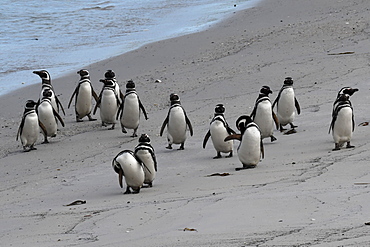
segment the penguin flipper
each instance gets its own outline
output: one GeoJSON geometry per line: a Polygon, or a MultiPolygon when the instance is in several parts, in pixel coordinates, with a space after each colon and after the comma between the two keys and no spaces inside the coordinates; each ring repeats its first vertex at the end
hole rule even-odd
{"type": "Polygon", "coordinates": [[[276,126],[276,129],[279,129],[279,121],[275,113],[274,112],[273,110],[272,112],[272,116],[276,126]]]}
{"type": "Polygon", "coordinates": [[[355,129],[355,125],[354,114],[352,114],[352,131],[353,133],[355,129]]]}
{"type": "Polygon", "coordinates": [[[261,156],[263,160],[264,158],[264,148],[263,143],[261,138],[260,144],[261,156]]]}
{"type": "Polygon", "coordinates": [[[209,129],[205,136],[203,142],[203,148],[207,147],[206,146],[206,144],[210,136],[211,136],[210,131],[209,129]]]}
{"type": "Polygon", "coordinates": [[[122,184],[124,174],[123,171],[122,167],[119,171],[119,184],[122,189],[123,187],[123,182],[122,184]]]}
{"type": "Polygon", "coordinates": [[[116,120],[117,120],[122,116],[124,104],[124,101],[122,101],[122,102],[119,106],[116,116],[116,120]]]}
{"type": "Polygon", "coordinates": [[[57,96],[55,94],[55,99],[58,106],[60,106],[63,113],[65,116],[65,112],[63,107],[57,96]]]}
{"type": "Polygon", "coordinates": [[[295,97],[295,106],[297,110],[298,115],[299,115],[301,111],[299,103],[297,99],[295,97]]]}
{"type": "Polygon", "coordinates": [[[77,86],[73,93],[71,97],[68,105],[68,109],[69,109],[73,98],[76,94],[76,92],[77,92],[79,87],[77,86]]]}
{"type": "Polygon", "coordinates": [[[145,119],[148,120],[147,114],[145,109],[143,105],[140,100],[139,98],[139,108],[142,109],[145,119]]]}
{"type": "Polygon", "coordinates": [[[241,141],[242,137],[242,135],[240,134],[235,134],[227,136],[224,140],[225,142],[230,140],[234,140],[235,139],[241,141]]]}
{"type": "Polygon", "coordinates": [[[53,109],[54,116],[58,118],[58,119],[61,123],[62,126],[65,127],[64,121],[63,120],[59,114],[54,110],[56,109],[53,109]]]}
{"type": "Polygon", "coordinates": [[[39,126],[45,135],[47,134],[47,132],[46,128],[42,122],[40,121],[38,121],[39,125],[39,126]]]}
{"type": "Polygon", "coordinates": [[[18,141],[18,139],[22,132],[25,120],[25,119],[26,118],[22,117],[21,123],[19,127],[17,132],[16,141],[18,141]]]}
{"type": "Polygon", "coordinates": [[[190,131],[190,135],[193,136],[193,130],[192,125],[189,119],[186,114],[185,112],[185,119],[190,131]]]}
{"type": "Polygon", "coordinates": [[[164,129],[168,123],[169,119],[169,117],[167,116],[162,125],[162,126],[160,130],[160,136],[162,136],[164,129]]]}
{"type": "Polygon", "coordinates": [[[94,90],[91,84],[92,95],[96,102],[98,102],[99,98],[95,91],[94,90]]]}

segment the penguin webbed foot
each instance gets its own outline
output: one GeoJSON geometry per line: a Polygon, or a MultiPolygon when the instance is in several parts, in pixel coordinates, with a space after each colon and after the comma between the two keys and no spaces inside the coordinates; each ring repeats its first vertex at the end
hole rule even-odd
{"type": "Polygon", "coordinates": [[[46,138],[48,137],[45,137],[43,142],[41,143],[44,144],[45,144],[49,143],[48,139],[46,138]]]}
{"type": "Polygon", "coordinates": [[[91,114],[86,115],[88,116],[89,121],[96,121],[97,119],[91,117],[91,114]]]}
{"type": "Polygon", "coordinates": [[[222,158],[222,156],[220,152],[217,152],[217,154],[214,158],[213,156],[213,159],[218,159],[222,158]]]}
{"type": "Polygon", "coordinates": [[[179,150],[184,150],[184,143],[182,143],[178,149],[179,150]]]}
{"type": "Polygon", "coordinates": [[[132,194],[131,189],[130,191],[130,187],[127,187],[126,192],[125,190],[124,194],[132,194]]]}
{"type": "Polygon", "coordinates": [[[339,143],[335,143],[335,148],[331,150],[333,151],[337,151],[340,150],[340,146],[339,143]]]}
{"type": "Polygon", "coordinates": [[[135,129],[131,137],[137,137],[138,136],[137,133],[137,129],[135,129]]]}
{"type": "Polygon", "coordinates": [[[172,149],[172,145],[171,144],[167,144],[169,145],[165,148],[168,149],[172,149]]]}
{"type": "Polygon", "coordinates": [[[113,125],[109,128],[109,130],[113,130],[115,126],[115,124],[111,124],[113,125]]]}
{"type": "Polygon", "coordinates": [[[277,141],[276,140],[278,139],[274,136],[272,135],[270,136],[271,142],[277,141]]]}
{"type": "Polygon", "coordinates": [[[230,151],[229,155],[225,157],[228,158],[234,157],[233,156],[233,151],[230,151]]]}
{"type": "Polygon", "coordinates": [[[355,148],[355,146],[351,145],[350,142],[347,142],[346,148],[355,148]]]}
{"type": "Polygon", "coordinates": [[[248,169],[251,169],[256,167],[256,165],[247,165],[243,164],[243,167],[239,167],[234,169],[237,171],[248,169]]]}
{"type": "Polygon", "coordinates": [[[280,129],[279,127],[280,132],[282,132],[286,130],[287,129],[283,128],[283,127],[280,123],[280,129]]]}
{"type": "Polygon", "coordinates": [[[291,128],[293,129],[299,127],[297,126],[292,123],[290,123],[291,128]]]}
{"type": "Polygon", "coordinates": [[[122,126],[122,133],[127,133],[126,129],[122,126]]]}
{"type": "Polygon", "coordinates": [[[82,122],[84,121],[77,116],[76,117],[76,122],[82,122]]]}

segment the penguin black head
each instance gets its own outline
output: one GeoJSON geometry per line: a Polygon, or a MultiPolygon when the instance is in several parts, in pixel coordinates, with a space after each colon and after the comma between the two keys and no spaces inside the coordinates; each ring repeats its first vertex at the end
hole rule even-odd
{"type": "Polygon", "coordinates": [[[133,80],[129,80],[126,84],[126,88],[129,89],[135,89],[135,84],[133,80]]]}
{"type": "Polygon", "coordinates": [[[351,96],[356,92],[360,90],[356,88],[347,87],[343,87],[338,93],[338,98],[340,94],[349,94],[347,95],[351,96]]]}
{"type": "Polygon", "coordinates": [[[113,70],[107,70],[107,72],[105,74],[105,78],[108,79],[114,79],[115,78],[115,74],[113,70]]]}
{"type": "Polygon", "coordinates": [[[177,94],[173,93],[172,94],[171,92],[170,97],[171,104],[180,103],[180,98],[177,94]]]}
{"type": "Polygon", "coordinates": [[[81,77],[82,78],[89,78],[89,71],[85,69],[83,69],[78,71],[77,70],[77,75],[78,73],[81,77]]]}
{"type": "Polygon", "coordinates": [[[217,104],[215,108],[215,113],[218,114],[223,114],[225,112],[225,108],[223,104],[217,104]]]}
{"type": "Polygon", "coordinates": [[[33,100],[27,100],[25,105],[25,109],[28,110],[34,109],[34,108],[37,103],[33,100]]]}
{"type": "Polygon", "coordinates": [[[139,143],[150,143],[150,140],[149,135],[145,134],[142,134],[139,139],[139,143]]]}
{"type": "Polygon", "coordinates": [[[293,79],[290,77],[286,77],[284,81],[284,85],[293,85],[293,79]]]}
{"type": "Polygon", "coordinates": [[[239,131],[243,134],[245,130],[247,125],[252,122],[253,122],[250,116],[247,115],[243,115],[239,117],[236,122],[236,126],[239,131]]]}
{"type": "Polygon", "coordinates": [[[261,95],[262,94],[268,95],[273,93],[270,88],[269,86],[263,86],[260,91],[261,95]]]}
{"type": "Polygon", "coordinates": [[[50,79],[51,81],[50,74],[49,75],[48,71],[44,70],[41,70],[39,71],[33,71],[33,73],[39,75],[39,76],[42,80],[42,82],[45,82],[50,84],[50,79]]]}
{"type": "Polygon", "coordinates": [[[52,91],[50,90],[44,90],[43,93],[43,98],[48,98],[52,97],[52,91]]]}

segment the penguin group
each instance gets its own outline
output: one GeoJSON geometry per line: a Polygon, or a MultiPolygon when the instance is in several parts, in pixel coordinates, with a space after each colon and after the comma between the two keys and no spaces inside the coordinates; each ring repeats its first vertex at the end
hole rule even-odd
{"type": "MultiPolygon", "coordinates": [[[[240,141],[237,150],[237,156],[242,165],[234,169],[238,171],[255,167],[265,157],[264,139],[269,138],[271,142],[278,141],[274,133],[275,128],[284,134],[291,134],[296,133],[295,117],[302,112],[293,88],[293,81],[292,77],[286,77],[280,89],[276,98],[272,103],[269,96],[273,92],[269,86],[262,86],[251,112],[249,115],[243,114],[236,119],[235,125],[239,133],[233,130],[225,119],[225,104],[219,103],[215,106],[213,116],[203,140],[202,146],[204,150],[210,137],[216,153],[215,159],[220,159],[224,153],[226,158],[232,158],[234,153],[234,140],[240,141]],[[292,128],[289,130],[285,129],[288,124],[292,128]]],[[[74,110],[76,122],[83,122],[83,118],[87,117],[90,122],[98,120],[92,117],[99,108],[101,124],[104,128],[110,124],[110,129],[114,130],[115,124],[119,121],[122,133],[126,134],[128,129],[133,131],[131,137],[138,137],[137,131],[139,127],[141,113],[147,121],[148,119],[147,111],[140,99],[133,80],[127,80],[125,95],[121,90],[114,71],[108,69],[104,75],[104,79],[99,80],[103,85],[99,94],[96,93],[91,82],[89,71],[83,68],[76,73],[80,76],[78,83],[73,92],[68,104],[69,109],[74,98],[74,110]]],[[[49,143],[48,137],[53,137],[57,135],[59,125],[65,126],[64,122],[59,113],[62,112],[65,116],[65,111],[52,86],[50,74],[45,70],[33,71],[41,78],[42,84],[39,101],[27,100],[17,134],[16,140],[20,139],[25,152],[36,150],[35,145],[40,131],[44,136],[44,143],[49,143]]],[[[157,171],[157,159],[148,134],[141,134],[138,140],[138,144],[132,149],[126,149],[120,152],[113,158],[112,163],[113,170],[118,174],[120,188],[126,187],[125,194],[138,193],[145,186],[152,187],[157,171]]],[[[329,130],[332,134],[335,145],[333,151],[338,151],[346,142],[346,148],[352,148],[351,139],[355,124],[352,104],[349,98],[359,89],[348,87],[342,87],[339,91],[333,104],[332,117],[329,130]]],[[[170,106],[159,131],[159,136],[163,135],[165,128],[167,132],[167,144],[166,149],[172,150],[174,145],[179,145],[178,150],[184,150],[188,132],[193,136],[193,126],[180,100],[180,96],[176,93],[170,93],[169,98],[170,106]]]]}

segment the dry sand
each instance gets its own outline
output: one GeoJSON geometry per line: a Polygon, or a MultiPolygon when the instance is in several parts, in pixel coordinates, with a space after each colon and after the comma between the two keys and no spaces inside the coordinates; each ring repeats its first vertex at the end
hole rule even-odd
{"type": "MultiPolygon", "coordinates": [[[[112,158],[122,149],[133,149],[138,139],[122,134],[118,125],[115,131],[100,127],[100,121],[76,123],[73,109],[69,109],[64,117],[66,125],[48,145],[42,144],[41,134],[35,151],[24,153],[20,143],[15,141],[16,133],[26,99],[38,99],[40,85],[33,85],[1,97],[1,143],[0,164],[1,203],[0,236],[2,246],[366,246],[370,244],[369,226],[364,224],[370,221],[369,166],[369,126],[356,127],[352,142],[357,148],[331,152],[334,145],[332,137],[328,134],[332,104],[341,86],[357,87],[360,91],[352,97],[356,123],[370,120],[368,115],[369,89],[369,46],[370,20],[368,0],[265,0],[256,7],[236,12],[231,18],[203,32],[146,45],[139,49],[86,67],[91,72],[94,89],[99,92],[102,85],[98,81],[107,69],[114,69],[122,88],[129,79],[135,80],[137,90],[149,116],[149,121],[142,120],[138,132],[150,134],[157,156],[159,169],[153,188],[144,188],[137,195],[124,195],[111,165],[112,158]],[[236,172],[233,168],[241,166],[236,154],[233,158],[212,160],[216,153],[210,141],[204,150],[201,145],[216,103],[225,103],[227,121],[234,128],[238,116],[250,113],[261,86],[268,85],[274,90],[273,100],[287,75],[293,77],[295,90],[302,109],[302,114],[296,117],[297,133],[293,135],[283,135],[276,130],[277,143],[265,139],[265,159],[254,169],[236,172]],[[184,151],[166,150],[166,137],[159,137],[159,130],[168,110],[168,99],[171,92],[178,93],[194,128],[194,136],[187,139],[184,151]],[[86,204],[68,207],[62,206],[79,199],[86,200],[86,204]],[[216,172],[232,174],[224,177],[206,177],[216,172]],[[355,53],[344,55],[328,55],[348,51],[355,53]],[[195,231],[184,231],[185,227],[195,231]]],[[[75,72],[52,82],[65,108],[79,78],[75,72]]]]}

